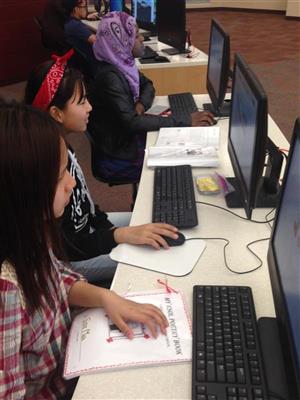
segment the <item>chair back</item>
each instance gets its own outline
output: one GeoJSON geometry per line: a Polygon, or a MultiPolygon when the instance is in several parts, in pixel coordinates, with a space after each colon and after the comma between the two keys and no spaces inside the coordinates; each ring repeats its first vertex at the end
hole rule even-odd
{"type": "Polygon", "coordinates": [[[100,170],[97,165],[96,161],[98,156],[95,142],[93,138],[90,133],[86,130],[86,135],[89,141],[91,150],[91,167],[92,173],[95,179],[104,183],[107,183],[110,187],[113,186],[119,185],[130,184],[132,185],[132,198],[133,202],[131,206],[131,209],[133,209],[135,200],[137,195],[138,187],[138,182],[119,180],[121,179],[108,179],[102,176],[100,170]]]}
{"type": "Polygon", "coordinates": [[[41,38],[41,42],[44,48],[45,48],[50,51],[50,52],[55,53],[58,55],[62,55],[63,54],[71,48],[66,42],[62,43],[57,40],[54,36],[53,33],[47,31],[43,25],[41,17],[37,16],[33,17],[34,22],[40,33],[41,38]]]}

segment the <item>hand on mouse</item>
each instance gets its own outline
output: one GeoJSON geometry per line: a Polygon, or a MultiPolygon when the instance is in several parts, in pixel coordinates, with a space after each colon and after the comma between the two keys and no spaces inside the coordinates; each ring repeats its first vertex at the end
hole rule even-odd
{"type": "Polygon", "coordinates": [[[178,229],[171,225],[163,223],[149,223],[151,224],[139,225],[140,226],[120,227],[114,230],[114,238],[117,243],[125,243],[141,245],[145,244],[154,247],[155,249],[159,249],[162,247],[166,249],[169,248],[167,243],[162,236],[166,236],[175,239],[178,237],[177,233],[178,229]]]}
{"type": "Polygon", "coordinates": [[[214,125],[215,122],[213,114],[209,112],[203,111],[205,112],[200,112],[198,111],[191,114],[192,122],[192,126],[210,126],[214,125]]]}

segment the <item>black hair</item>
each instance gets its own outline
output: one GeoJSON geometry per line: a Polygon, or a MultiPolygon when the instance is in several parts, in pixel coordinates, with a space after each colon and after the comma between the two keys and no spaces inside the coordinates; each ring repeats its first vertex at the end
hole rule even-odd
{"type": "Polygon", "coordinates": [[[62,254],[59,232],[53,209],[53,205],[60,169],[63,127],[54,120],[50,115],[23,104],[0,102],[0,211],[1,215],[0,234],[0,269],[5,260],[14,267],[18,282],[22,289],[29,312],[33,312],[41,307],[43,295],[50,304],[54,304],[51,286],[58,287],[53,278],[53,267],[49,250],[50,245],[59,259],[62,254]]]}
{"type": "Polygon", "coordinates": [[[78,5],[79,1],[80,0],[62,0],[62,6],[64,13],[66,17],[69,17],[72,12],[77,5],[78,5]]]}
{"type": "MultiPolygon", "coordinates": [[[[57,91],[54,97],[48,107],[48,109],[52,106],[56,106],[60,109],[63,110],[68,100],[71,99],[74,94],[76,86],[80,89],[80,95],[79,102],[81,102],[86,95],[85,91],[85,87],[84,80],[82,73],[78,70],[67,65],[65,69],[64,75],[60,83],[57,91]]],[[[25,100],[24,98],[26,104],[32,104],[36,95],[42,84],[48,72],[54,63],[55,62],[51,60],[43,63],[37,66],[31,73],[26,86],[25,91],[25,100]]]]}

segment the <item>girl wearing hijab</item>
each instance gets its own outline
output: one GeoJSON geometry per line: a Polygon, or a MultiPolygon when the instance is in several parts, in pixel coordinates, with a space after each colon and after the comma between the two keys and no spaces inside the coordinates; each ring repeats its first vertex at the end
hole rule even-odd
{"type": "Polygon", "coordinates": [[[138,71],[135,62],[135,57],[140,57],[144,52],[143,37],[139,32],[135,19],[131,16],[123,12],[111,12],[101,19],[96,36],[96,40],[93,46],[94,54],[98,62],[95,80],[91,85],[89,98],[93,108],[90,116],[89,131],[94,140],[99,154],[98,169],[104,179],[109,180],[139,181],[143,162],[145,143],[145,135],[147,131],[156,131],[163,127],[209,125],[213,123],[213,115],[205,112],[196,112],[186,119],[173,116],[166,117],[146,115],[144,111],[151,107],[155,94],[155,90],[151,81],[138,71]]]}

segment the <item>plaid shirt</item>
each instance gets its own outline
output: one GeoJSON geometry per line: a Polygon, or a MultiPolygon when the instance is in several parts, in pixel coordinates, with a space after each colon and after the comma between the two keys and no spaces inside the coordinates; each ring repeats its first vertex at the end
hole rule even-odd
{"type": "Polygon", "coordinates": [[[14,268],[6,262],[2,263],[0,278],[0,398],[11,399],[56,399],[65,393],[66,383],[62,377],[63,364],[68,334],[71,323],[71,316],[67,296],[71,287],[81,276],[69,270],[56,259],[52,257],[54,267],[52,271],[54,286],[51,282],[49,287],[54,296],[55,307],[49,305],[43,297],[41,311],[36,311],[31,315],[27,312],[23,293],[18,283],[14,268]]]}

